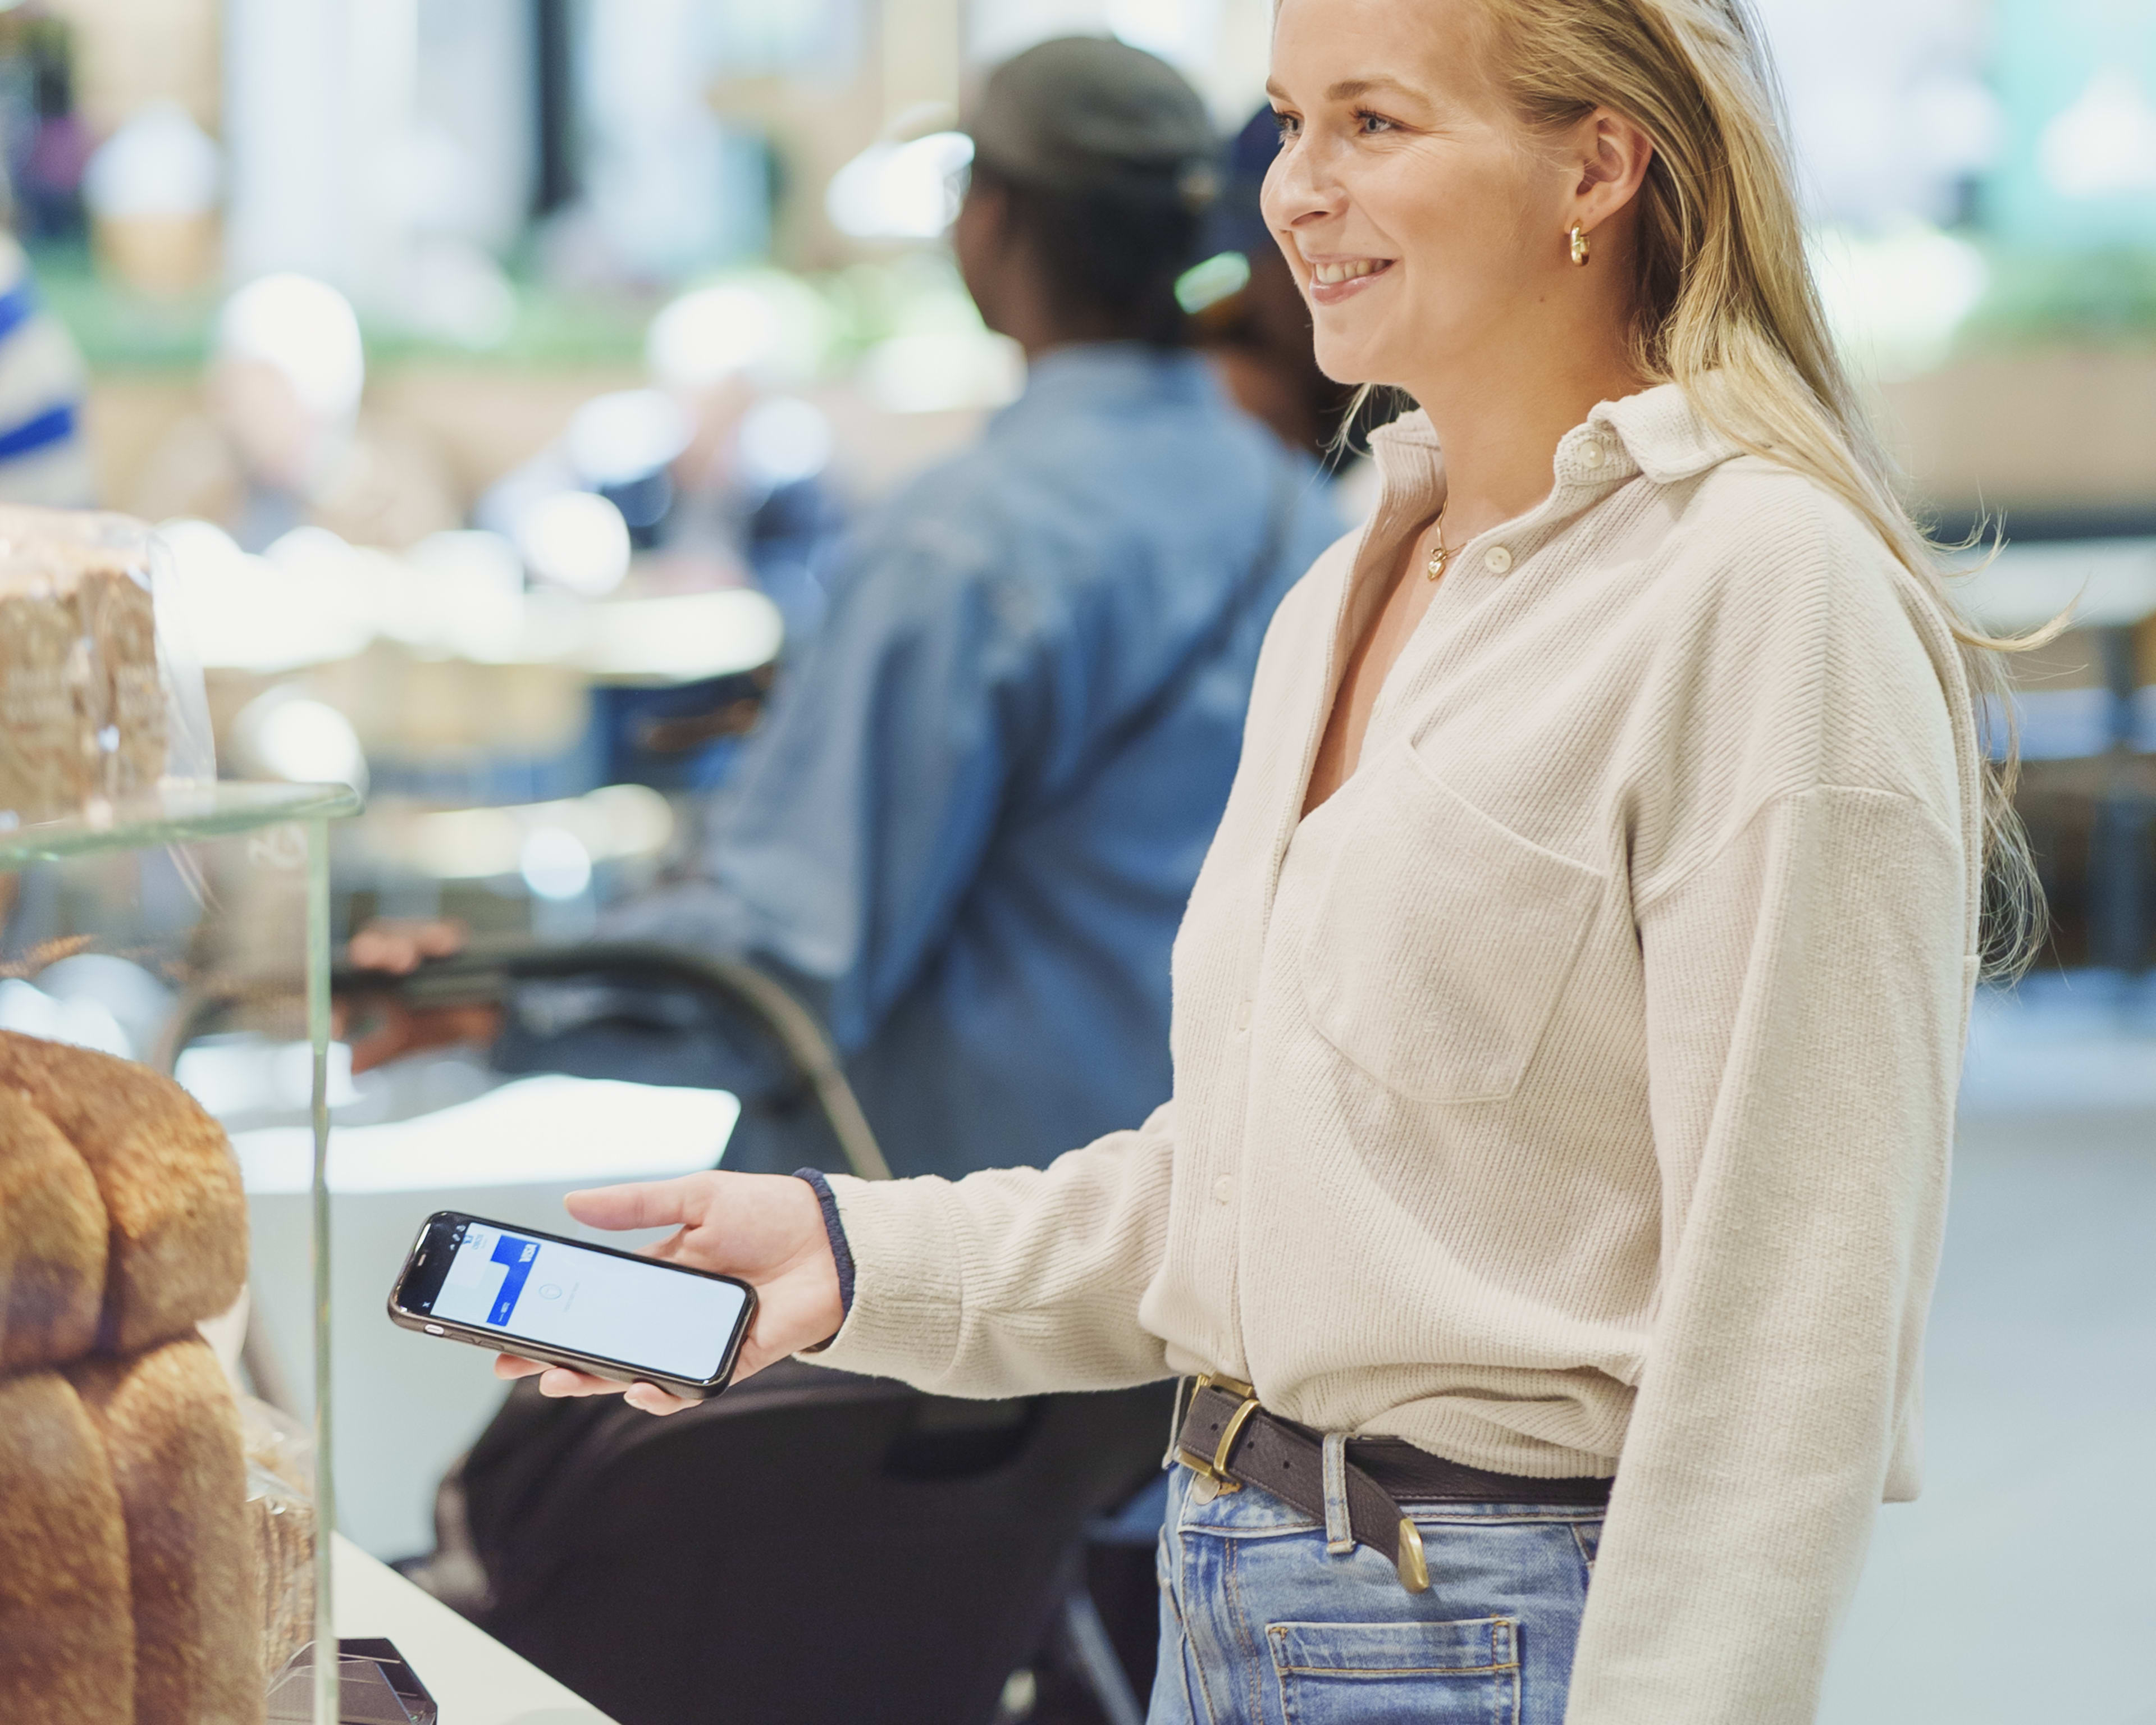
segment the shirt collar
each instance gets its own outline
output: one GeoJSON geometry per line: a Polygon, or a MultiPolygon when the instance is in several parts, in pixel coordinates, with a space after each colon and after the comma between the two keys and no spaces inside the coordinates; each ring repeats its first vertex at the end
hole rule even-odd
{"type": "MultiPolygon", "coordinates": [[[[1594,408],[1586,422],[1561,439],[1557,459],[1559,481],[1622,480],[1635,471],[1661,485],[1688,479],[1742,453],[1740,447],[1708,424],[1679,384],[1666,383],[1594,408]],[[1587,448],[1605,432],[1615,444],[1600,445],[1604,457],[1621,452],[1628,459],[1587,459],[1587,448]]],[[[1371,434],[1373,454],[1387,481],[1415,483],[1434,469],[1440,446],[1426,413],[1418,409],[1371,434]]]]}

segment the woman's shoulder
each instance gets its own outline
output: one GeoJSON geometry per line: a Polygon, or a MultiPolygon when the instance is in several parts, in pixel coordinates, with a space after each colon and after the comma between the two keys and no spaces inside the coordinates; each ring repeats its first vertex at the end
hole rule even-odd
{"type": "Polygon", "coordinates": [[[1659,681],[1681,688],[1681,701],[1650,697],[1687,717],[1661,739],[1675,755],[1716,760],[1726,772],[1740,762],[1756,797],[1830,783],[1913,796],[1951,824],[1968,734],[1969,693],[1943,599],[1903,563],[1877,526],[1825,485],[1763,458],[1741,456],[1702,477],[1673,520],[1660,580],[1659,681]]]}
{"type": "Polygon", "coordinates": [[[1929,665],[1947,631],[1945,604],[1937,588],[1907,566],[1879,526],[1825,484],[1779,463],[1749,454],[1734,457],[1703,475],[1673,517],[1665,549],[1659,597],[1664,604],[1696,620],[1702,644],[1727,650],[1740,661],[1761,653],[1781,656],[1806,649],[1863,657],[1876,655],[1914,670],[1929,665]]]}

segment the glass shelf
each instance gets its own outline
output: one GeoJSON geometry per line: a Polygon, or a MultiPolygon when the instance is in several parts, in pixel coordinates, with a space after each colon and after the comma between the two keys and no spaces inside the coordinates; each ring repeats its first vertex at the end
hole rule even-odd
{"type": "MultiPolygon", "coordinates": [[[[171,783],[59,819],[16,824],[0,831],[0,876],[39,863],[284,829],[284,842],[244,845],[246,867],[291,884],[255,899],[254,957],[284,913],[304,911],[302,967],[285,986],[300,996],[311,1056],[310,1085],[312,1147],[311,1191],[316,1455],[314,1584],[314,1645],[335,1645],[331,1537],[336,1524],[331,1437],[327,1059],[330,1035],[330,911],[327,824],[359,812],[362,798],[345,785],[195,781],[171,783]]],[[[337,1665],[325,1660],[311,1667],[311,1718],[323,1725],[338,1717],[337,1665]]],[[[213,894],[199,901],[204,915],[214,920],[231,916],[213,894]]]]}
{"type": "Polygon", "coordinates": [[[100,805],[90,813],[21,824],[0,832],[0,871],[93,852],[138,849],[249,831],[292,821],[336,819],[358,813],[362,800],[352,788],[342,785],[218,782],[168,785],[100,805]]]}

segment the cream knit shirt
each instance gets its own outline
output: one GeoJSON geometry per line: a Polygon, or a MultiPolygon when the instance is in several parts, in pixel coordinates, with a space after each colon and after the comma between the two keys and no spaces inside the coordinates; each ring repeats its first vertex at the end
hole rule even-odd
{"type": "Polygon", "coordinates": [[[1403,1437],[1455,1461],[1537,1477],[1617,1475],[1573,1677],[1568,1725],[1792,1725],[1811,1718],[1830,1631],[1855,1581],[1878,1502],[1915,1492],[1919,1353],[1942,1223],[1956,1082],[1974,976],[1979,839],[1979,758],[1968,691],[1941,611],[1851,511],[1804,478],[1734,450],[1668,385],[1598,408],[1558,446],[1553,491],[1535,511],[1462,547],[1380,692],[1354,774],[1306,819],[1299,812],[1343,663],[1444,486],[1438,448],[1419,414],[1378,436],[1383,501],[1370,526],[1328,551],[1281,606],[1263,649],[1238,777],[1173,952],[1174,1098],[1145,1122],[1034,1169],[877,1184],[833,1180],[858,1276],[850,1317],[820,1362],[964,1396],[1116,1386],[1214,1368],[1252,1382],[1267,1408],[1317,1429],[1403,1437]]]}

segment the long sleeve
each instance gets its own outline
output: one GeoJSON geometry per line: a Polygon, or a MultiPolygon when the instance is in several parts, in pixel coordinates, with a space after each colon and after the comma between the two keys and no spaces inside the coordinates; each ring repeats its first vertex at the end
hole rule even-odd
{"type": "Polygon", "coordinates": [[[1115,1133],[1040,1168],[992,1170],[951,1182],[932,1177],[886,1183],[831,1178],[855,1268],[855,1296],[847,1323],[814,1363],[901,1380],[932,1392],[977,1398],[1125,1387],[1168,1375],[1163,1343],[1140,1323],[1139,1306],[1164,1253],[1173,1137],[1173,1103],[1158,1109],[1141,1129],[1115,1133]]]}
{"type": "Polygon", "coordinates": [[[1812,1719],[1832,1630],[1851,1594],[1897,1448],[1914,1436],[1896,1430],[1896,1407],[1909,1407],[1938,1247],[1967,998],[1966,863],[1960,840],[1912,799],[1892,793],[1823,785],[1771,800],[1718,850],[1638,911],[1646,988],[1650,1110],[1663,1195],[1661,1292],[1587,1608],[1568,1715],[1568,1725],[1797,1725],[1812,1719]]]}

